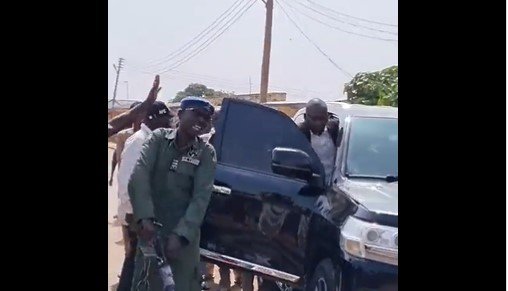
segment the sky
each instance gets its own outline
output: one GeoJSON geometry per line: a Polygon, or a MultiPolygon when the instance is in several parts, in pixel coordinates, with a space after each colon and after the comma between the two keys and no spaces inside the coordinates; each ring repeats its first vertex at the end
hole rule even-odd
{"type": "MultiPolygon", "coordinates": [[[[265,8],[262,0],[108,0],[108,100],[113,97],[116,74],[114,67],[120,57],[125,58],[124,67],[120,73],[116,99],[144,100],[151,86],[155,73],[161,73],[161,89],[158,100],[168,101],[191,83],[201,83],[210,88],[241,94],[259,92],[265,23],[265,8]],[[226,11],[230,12],[228,19],[235,15],[239,17],[236,22],[215,22],[215,28],[209,33],[201,33],[226,11]],[[217,36],[216,40],[205,42],[213,35],[217,36]],[[254,3],[244,14],[240,15],[251,3],[254,3]],[[230,24],[229,28],[219,35],[230,24]]],[[[397,39],[397,27],[362,21],[357,18],[383,23],[398,25],[398,0],[276,0],[274,5],[271,56],[269,82],[269,92],[287,92],[287,101],[305,101],[316,97],[329,101],[344,99],[343,87],[356,73],[374,71],[398,64],[398,42],[374,39],[342,32],[346,31],[386,39],[397,39]],[[284,13],[283,8],[310,40],[306,39],[284,13]]]]}

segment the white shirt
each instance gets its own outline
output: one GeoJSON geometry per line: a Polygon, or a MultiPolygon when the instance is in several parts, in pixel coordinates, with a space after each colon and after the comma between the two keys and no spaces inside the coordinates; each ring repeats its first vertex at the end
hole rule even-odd
{"type": "Polygon", "coordinates": [[[117,179],[119,199],[118,214],[118,219],[122,224],[127,225],[125,218],[126,214],[133,212],[128,193],[128,184],[135,166],[141,154],[142,147],[145,141],[149,139],[152,133],[152,132],[145,124],[141,124],[140,130],[135,133],[126,140],[124,148],[121,157],[122,162],[119,166],[117,179]]]}
{"type": "Polygon", "coordinates": [[[326,183],[328,184],[330,181],[334,166],[334,161],[336,148],[330,135],[326,127],[324,131],[321,135],[317,135],[311,132],[311,144],[314,150],[320,159],[322,164],[323,164],[326,176],[326,183]]]}
{"type": "Polygon", "coordinates": [[[200,136],[201,139],[206,142],[209,142],[210,138],[212,137],[215,132],[215,129],[212,127],[210,131],[210,132],[207,133],[200,136]]]}

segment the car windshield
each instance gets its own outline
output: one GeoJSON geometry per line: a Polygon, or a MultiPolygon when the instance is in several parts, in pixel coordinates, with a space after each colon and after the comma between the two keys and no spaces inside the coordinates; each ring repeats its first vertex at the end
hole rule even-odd
{"type": "Polygon", "coordinates": [[[351,119],[351,124],[347,154],[346,165],[346,175],[350,177],[381,178],[393,177],[390,179],[398,179],[398,119],[394,118],[378,118],[356,117],[351,119]]]}

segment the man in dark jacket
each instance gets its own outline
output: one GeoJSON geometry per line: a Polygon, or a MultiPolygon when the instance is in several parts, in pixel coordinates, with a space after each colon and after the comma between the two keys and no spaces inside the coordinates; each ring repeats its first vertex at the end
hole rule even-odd
{"type": "Polygon", "coordinates": [[[306,112],[304,115],[304,122],[298,125],[300,129],[311,143],[312,147],[319,157],[324,167],[326,175],[326,184],[330,183],[335,163],[336,152],[341,140],[343,131],[339,127],[339,120],[334,118],[331,119],[325,102],[320,99],[316,98],[309,101],[306,106],[306,112]]]}

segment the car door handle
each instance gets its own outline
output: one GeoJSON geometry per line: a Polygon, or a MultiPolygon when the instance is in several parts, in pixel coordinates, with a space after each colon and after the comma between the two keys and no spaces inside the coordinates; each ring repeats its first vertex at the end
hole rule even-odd
{"type": "Polygon", "coordinates": [[[225,195],[231,195],[231,191],[232,192],[230,188],[222,186],[213,185],[213,192],[218,194],[225,195]]]}

